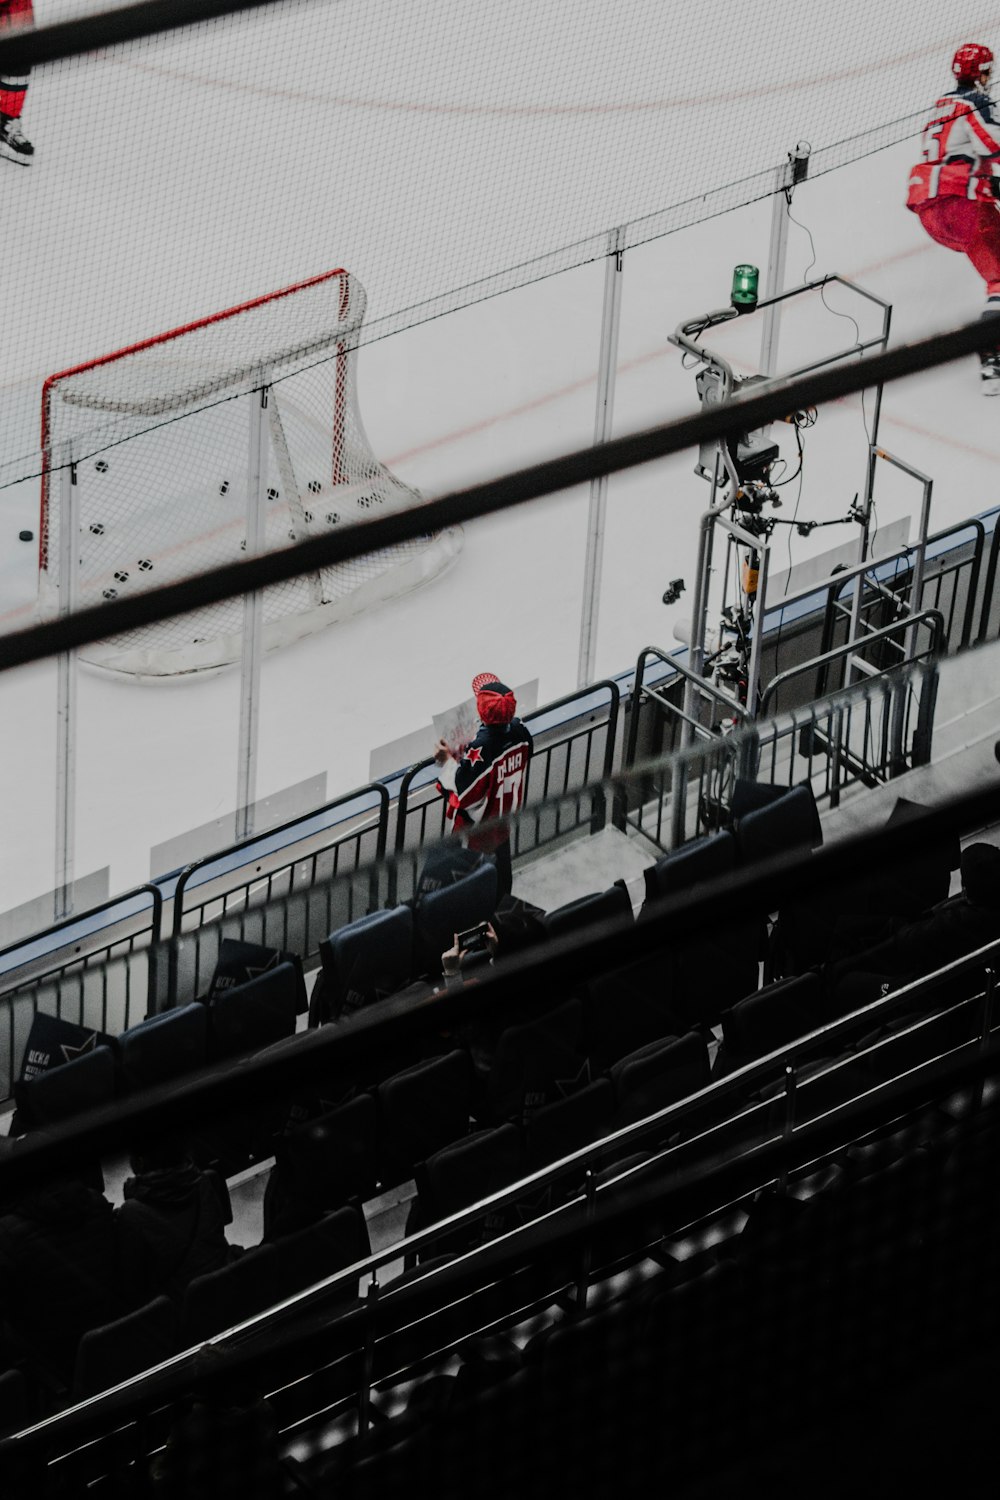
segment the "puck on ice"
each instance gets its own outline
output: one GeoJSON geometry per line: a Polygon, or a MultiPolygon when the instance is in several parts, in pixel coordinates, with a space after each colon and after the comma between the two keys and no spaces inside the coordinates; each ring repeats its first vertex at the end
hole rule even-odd
{"type": "Polygon", "coordinates": [[[31,542],[34,538],[34,533],[30,530],[25,530],[19,531],[19,539],[23,542],[31,542]]]}

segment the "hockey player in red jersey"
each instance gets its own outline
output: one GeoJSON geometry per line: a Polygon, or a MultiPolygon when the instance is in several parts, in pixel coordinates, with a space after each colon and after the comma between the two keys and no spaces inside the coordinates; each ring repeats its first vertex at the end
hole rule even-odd
{"type": "MultiPolygon", "coordinates": [[[[1000,208],[997,201],[1000,180],[994,170],[1000,156],[1000,122],[995,119],[988,89],[994,60],[992,51],[982,44],[965,44],[956,51],[951,67],[958,86],[937,101],[923,131],[923,160],[911,170],[907,204],[933,239],[948,248],[965,253],[986,283],[987,301],[983,317],[1000,316],[1000,208]]],[[[1000,394],[1000,351],[982,356],[982,383],[987,394],[1000,394]]]]}
{"type": "MultiPolygon", "coordinates": [[[[28,74],[6,74],[0,69],[0,156],[23,165],[31,165],[35,149],[24,135],[20,123],[28,82],[28,74]]],[[[33,24],[33,0],[0,0],[0,30],[14,26],[27,26],[33,24]]]]}
{"type": "Polygon", "coordinates": [[[456,760],[443,740],[439,741],[434,756],[440,768],[438,785],[448,802],[447,815],[457,833],[464,833],[469,847],[491,855],[497,867],[499,896],[511,893],[512,873],[508,826],[500,824],[475,832],[475,826],[519,811],[523,801],[527,771],[533,747],[532,737],[523,723],[515,717],[516,703],[513,692],[492,674],[484,673],[475,676],[472,685],[481,722],[477,735],[456,760]]]}

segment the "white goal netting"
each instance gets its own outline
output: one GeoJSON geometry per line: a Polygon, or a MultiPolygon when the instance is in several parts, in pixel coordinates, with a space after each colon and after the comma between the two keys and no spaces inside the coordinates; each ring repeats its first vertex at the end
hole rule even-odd
{"type": "MultiPolygon", "coordinates": [[[[249,550],[268,552],[365,517],[374,510],[408,510],[422,499],[375,458],[360,419],[355,363],[366,298],[360,281],[339,269],[50,377],[44,384],[42,422],[44,467],[40,527],[40,597],[44,611],[83,607],[237,560],[249,550]],[[74,550],[66,529],[76,514],[78,542],[75,578],[69,560],[74,550]],[[253,443],[254,407],[261,411],[262,441],[253,443]],[[263,512],[254,546],[254,514],[259,503],[263,512]]],[[[263,607],[264,647],[284,644],[347,615],[416,586],[448,565],[461,545],[455,530],[425,536],[265,589],[263,607]]],[[[86,648],[85,658],[111,670],[160,676],[216,668],[240,656],[244,602],[234,599],[86,648]]]]}

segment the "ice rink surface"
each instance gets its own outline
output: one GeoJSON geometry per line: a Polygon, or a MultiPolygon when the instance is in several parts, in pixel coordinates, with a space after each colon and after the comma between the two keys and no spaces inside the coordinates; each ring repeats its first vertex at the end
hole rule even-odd
{"type": "MultiPolygon", "coordinates": [[[[16,335],[19,365],[0,374],[0,415],[9,457],[34,442],[42,377],[57,367],[229,303],[223,261],[206,245],[197,274],[180,255],[186,229],[219,211],[199,183],[199,140],[245,165],[262,152],[272,159],[279,130],[289,213],[307,188],[296,176],[296,134],[309,126],[309,106],[268,107],[260,133],[248,132],[216,55],[211,78],[177,82],[175,127],[157,148],[132,237],[122,239],[114,213],[102,218],[101,194],[115,194],[114,121],[122,100],[140,109],[147,76],[108,58],[91,78],[93,139],[70,129],[71,114],[47,105],[55,70],[33,81],[26,119],[38,153],[29,172],[0,161],[0,199],[5,226],[4,337],[16,335]]],[[[411,732],[466,695],[472,674],[488,668],[514,684],[538,679],[541,704],[575,688],[588,502],[581,489],[467,527],[463,554],[447,575],[421,589],[268,656],[263,667],[259,796],[323,776],[329,798],[368,781],[370,751],[411,732]]],[[[360,405],[374,451],[405,481],[430,496],[592,441],[604,270],[596,261],[417,326],[364,347],[359,356],[360,405]]],[[[117,681],[83,668],[79,673],[77,875],[109,867],[112,894],[150,878],[150,849],[234,811],[239,679],[237,668],[192,682],[117,681]]],[[[914,143],[905,142],[797,187],[791,207],[787,283],[835,271],[893,303],[893,342],[969,320],[982,306],[982,284],[964,259],[933,246],[902,205],[914,143]]],[[[766,265],[772,208],[763,201],[630,250],[625,257],[614,431],[624,433],[694,408],[695,384],[666,338],[677,323],[726,303],[734,263],[766,265]]],[[[687,454],[610,480],[597,656],[597,675],[623,672],[646,643],[672,647],[672,629],[691,605],[696,520],[709,494],[687,454]],[[689,585],[676,607],[662,605],[662,590],[675,577],[689,585]]],[[[881,443],[934,478],[933,527],[954,523],[999,502],[1000,403],[982,399],[973,361],[886,389],[881,443]]],[[[4,791],[0,860],[0,912],[48,891],[54,883],[55,665],[47,663],[0,677],[0,761],[4,791]]],[[[799,515],[820,520],[843,515],[863,483],[868,441],[861,401],[851,399],[823,412],[807,438],[799,515]]],[[[38,486],[36,480],[0,491],[0,621],[12,629],[33,617],[37,550],[17,540],[21,528],[37,530],[38,486]]],[[[324,230],[289,256],[279,233],[263,289],[345,262],[366,286],[376,317],[385,262],[380,244],[366,245],[356,228],[338,239],[321,213],[324,230]]],[[[783,320],[779,364],[786,369],[853,343],[860,302],[835,288],[826,302],[801,297],[783,320]]],[[[756,368],[760,321],[746,318],[713,341],[745,373],[756,368]]],[[[855,61],[856,44],[827,27],[806,69],[832,78],[855,61]]],[[[783,115],[773,160],[810,134],[816,91],[793,91],[797,113],[783,115]]],[[[476,225],[435,217],[419,254],[466,234],[462,257],[475,260],[476,225]]],[[[877,493],[880,526],[913,513],[914,491],[893,480],[877,493]]],[[[790,539],[791,562],[853,538],[847,526],[790,539]]],[[[948,34],[931,69],[928,103],[948,85],[948,63],[958,36],[948,34]]],[[[673,201],[670,151],[664,150],[662,203],[673,201]]],[[[489,161],[495,192],[516,194],[517,183],[502,183],[496,157],[489,161]]],[[[466,113],[460,129],[488,133],[492,122],[466,113]]],[[[788,566],[789,542],[782,538],[772,567],[788,566]]],[[[52,0],[37,6],[41,20],[60,13],[52,0]]],[[[357,192],[358,146],[353,146],[351,192],[357,192]]],[[[790,430],[781,435],[782,453],[795,457],[790,430]]],[[[287,205],[275,197],[270,209],[279,224],[287,205]]],[[[448,77],[461,78],[461,57],[452,57],[448,77]]],[[[927,55],[912,62],[927,77],[927,55]]],[[[65,87],[86,86],[67,72],[65,87]]]]}

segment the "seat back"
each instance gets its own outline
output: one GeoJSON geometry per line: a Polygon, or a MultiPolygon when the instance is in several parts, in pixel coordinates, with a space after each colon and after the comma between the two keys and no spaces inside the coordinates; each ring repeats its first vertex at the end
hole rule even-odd
{"type": "Polygon", "coordinates": [[[83,1335],[78,1346],[73,1376],[72,1397],[76,1401],[109,1389],[168,1358],[176,1349],[176,1309],[168,1297],[160,1296],[138,1309],[112,1322],[90,1330],[83,1335]]]}
{"type": "Polygon", "coordinates": [[[818,974],[810,974],[779,980],[746,997],[722,1014],[723,1039],[727,1054],[743,1061],[768,1054],[806,1034],[820,1024],[822,986],[818,974]]]}
{"type": "Polygon", "coordinates": [[[204,1004],[195,1002],[188,1005],[153,1016],[119,1035],[117,1045],[122,1079],[128,1091],[133,1092],[165,1082],[204,1066],[207,1061],[208,1037],[208,1013],[204,1004]]]}
{"type": "Polygon", "coordinates": [[[648,904],[672,894],[688,892],[697,883],[716,879],[732,871],[736,863],[736,842],[732,833],[725,831],[695,839],[663,856],[645,870],[645,900],[648,904]]]}
{"type": "Polygon", "coordinates": [[[589,1061],[584,1052],[583,1008],[579,1000],[573,999],[531,1022],[507,1028],[500,1036],[491,1064],[488,1085],[489,1107],[497,1120],[521,1119],[525,1113],[555,1101],[576,1080],[584,1081],[589,1069],[589,1061]]]}
{"type": "Polygon", "coordinates": [[[529,1171],[534,1171],[599,1139],[613,1128],[615,1101],[614,1089],[609,1079],[601,1078],[566,1097],[535,1112],[529,1117],[525,1129],[526,1164],[529,1171]]]}
{"type": "Polygon", "coordinates": [[[441,973],[441,954],[453,946],[455,934],[489,920],[495,911],[497,900],[497,872],[492,862],[487,861],[467,875],[447,886],[420,897],[414,907],[416,961],[419,972],[437,975],[441,973]]]}
{"type": "Polygon", "coordinates": [[[467,1133],[472,1105],[472,1065],[467,1052],[457,1049],[443,1056],[422,1061],[381,1083],[376,1092],[379,1121],[379,1176],[384,1187],[412,1177],[414,1167],[448,1143],[459,1139],[467,1133]]]}
{"type": "Polygon", "coordinates": [[[417,1173],[418,1189],[428,1208],[424,1223],[453,1214],[515,1181],[523,1172],[524,1161],[520,1131],[513,1124],[505,1124],[495,1129],[479,1131],[437,1152],[424,1163],[417,1173]]]}
{"type": "Polygon", "coordinates": [[[645,1118],[692,1094],[709,1083],[710,1068],[707,1044],[702,1034],[692,1031],[681,1037],[661,1040],[644,1046],[618,1062],[611,1070],[611,1078],[614,1085],[618,1117],[622,1124],[645,1118]]]}
{"type": "Polygon", "coordinates": [[[185,1290],[181,1312],[180,1348],[192,1346],[267,1309],[278,1299],[274,1276],[279,1262],[274,1245],[262,1245],[251,1250],[225,1267],[193,1279],[185,1290]]]}
{"type": "MultiPolygon", "coordinates": [[[[364,1214],[358,1206],[342,1208],[325,1216],[309,1227],[276,1241],[277,1259],[273,1269],[274,1301],[296,1294],[370,1255],[371,1248],[364,1214]]],[[[345,1295],[352,1298],[357,1294],[357,1286],[353,1284],[345,1295]]]]}
{"type": "Polygon", "coordinates": [[[269,1183],[280,1184],[279,1198],[294,1199],[303,1209],[325,1211],[339,1208],[354,1196],[363,1199],[374,1193],[378,1176],[376,1104],[372,1094],[362,1093],[336,1109],[303,1124],[290,1127],[275,1142],[276,1165],[269,1183]]]}
{"type": "Polygon", "coordinates": [[[404,987],[413,976],[413,914],[408,906],[400,906],[371,913],[330,934],[319,946],[323,967],[323,1013],[311,1019],[314,1023],[337,1019],[341,1014],[355,1011],[404,987]]]}
{"type": "Polygon", "coordinates": [[[592,924],[617,918],[624,920],[632,917],[632,906],[627,889],[623,883],[616,883],[602,892],[586,895],[568,903],[546,914],[542,919],[548,938],[558,938],[583,929],[592,924]]]}
{"type": "Polygon", "coordinates": [[[283,963],[291,963],[296,972],[297,1012],[304,1015],[308,1005],[302,960],[299,955],[243,940],[226,937],[221,940],[218,957],[209,987],[208,999],[225,990],[243,984],[283,963]]]}
{"type": "Polygon", "coordinates": [[[294,965],[282,963],[244,984],[220,991],[211,1000],[209,1006],[212,1051],[216,1057],[229,1057],[257,1051],[294,1033],[298,1006],[298,983],[294,965]]]}
{"type": "Polygon", "coordinates": [[[673,969],[665,954],[654,955],[600,976],[589,983],[585,992],[587,1050],[595,1069],[607,1069],[623,1057],[648,1043],[681,1034],[685,1028],[675,1017],[670,1006],[673,969]]]}
{"type": "Polygon", "coordinates": [[[58,1123],[85,1111],[111,1103],[115,1095],[115,1066],[113,1054],[109,1046],[100,1045],[80,1057],[24,1080],[19,1089],[19,1104],[26,1116],[28,1125],[39,1127],[58,1123]]]}
{"type": "Polygon", "coordinates": [[[786,791],[783,795],[763,806],[750,811],[738,820],[735,828],[740,861],[745,864],[799,849],[819,846],[822,842],[822,828],[811,784],[805,782],[786,791]]]}

